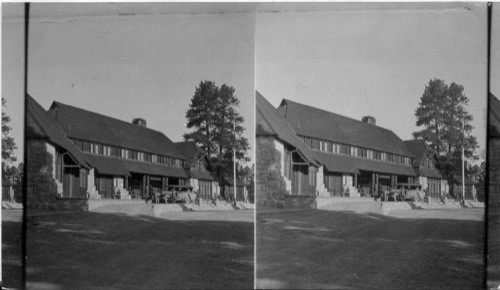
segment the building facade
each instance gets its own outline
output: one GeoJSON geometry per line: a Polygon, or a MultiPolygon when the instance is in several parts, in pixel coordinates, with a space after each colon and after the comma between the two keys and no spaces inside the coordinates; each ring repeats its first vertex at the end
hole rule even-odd
{"type": "Polygon", "coordinates": [[[296,134],[290,125],[270,103],[258,92],[256,92],[256,199],[260,205],[268,204],[274,206],[279,206],[283,201],[285,195],[316,195],[317,188],[324,188],[322,178],[318,178],[318,170],[321,166],[315,160],[313,153],[296,134]]]}
{"type": "Polygon", "coordinates": [[[375,118],[370,116],[363,117],[362,120],[356,120],[317,108],[284,99],[277,110],[307,147],[313,152],[315,159],[320,165],[316,173],[321,181],[322,186],[317,185],[317,195],[334,196],[375,196],[382,190],[387,190],[397,183],[415,182],[416,175],[413,166],[415,157],[406,147],[403,141],[390,130],[377,126],[375,118]]]}
{"type": "Polygon", "coordinates": [[[179,153],[186,157],[184,168],[189,179],[188,184],[193,187],[193,191],[197,192],[199,197],[203,200],[211,200],[217,198],[220,194],[220,190],[218,181],[214,177],[212,173],[212,169],[206,152],[197,146],[194,141],[187,141],[183,142],[176,142],[175,145],[179,153]]]}
{"type": "Polygon", "coordinates": [[[436,157],[435,152],[424,140],[408,140],[404,141],[406,146],[415,156],[413,165],[418,183],[422,185],[422,189],[426,190],[427,193],[431,200],[439,200],[449,192],[449,188],[447,180],[443,176],[437,166],[438,161],[436,157]]]}
{"type": "Polygon", "coordinates": [[[130,123],[57,102],[54,102],[47,112],[29,95],[27,113],[28,117],[27,130],[28,156],[28,186],[34,185],[33,193],[50,192],[49,195],[61,198],[126,199],[138,198],[146,199],[150,197],[151,193],[167,189],[168,186],[188,184],[189,178],[184,167],[187,159],[178,152],[173,142],[162,133],[146,127],[146,121],[142,119],[135,119],[130,123]],[[46,188],[40,188],[39,180],[46,180],[46,188]]]}

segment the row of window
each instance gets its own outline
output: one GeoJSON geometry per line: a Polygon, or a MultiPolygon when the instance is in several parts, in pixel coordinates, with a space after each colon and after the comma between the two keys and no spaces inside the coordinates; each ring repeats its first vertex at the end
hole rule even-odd
{"type": "Polygon", "coordinates": [[[77,148],[84,152],[100,155],[116,157],[126,159],[139,161],[144,162],[153,163],[166,166],[183,168],[184,164],[184,161],[180,159],[164,156],[148,153],[136,150],[122,148],[115,146],[110,146],[81,140],[73,139],[73,141],[77,148]]]}
{"type": "Polygon", "coordinates": [[[382,161],[410,166],[412,165],[412,158],[389,153],[377,151],[344,144],[338,143],[306,137],[304,136],[300,136],[302,139],[311,149],[329,153],[339,154],[356,157],[375,160],[382,161]]]}

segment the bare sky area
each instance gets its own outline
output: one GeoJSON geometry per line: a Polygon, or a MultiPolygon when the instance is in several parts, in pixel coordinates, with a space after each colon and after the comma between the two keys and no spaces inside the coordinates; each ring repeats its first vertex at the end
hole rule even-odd
{"type": "MultiPolygon", "coordinates": [[[[199,81],[210,80],[219,85],[226,84],[235,88],[236,95],[241,101],[239,112],[245,117],[246,137],[250,140],[251,149],[248,153],[253,159],[254,135],[254,47],[255,9],[253,4],[32,4],[29,38],[29,64],[28,93],[46,109],[54,100],[126,121],[130,121],[136,117],[146,118],[149,128],[161,131],[173,141],[181,141],[183,133],[187,132],[185,113],[199,81]]],[[[18,145],[22,145],[23,115],[23,4],[3,4],[2,51],[2,96],[7,99],[6,113],[12,117],[12,134],[18,145]]],[[[22,161],[22,150],[15,152],[22,161]]]]}
{"type": "Polygon", "coordinates": [[[256,88],[276,107],[283,97],[359,120],[366,115],[375,116],[378,125],[393,131],[404,140],[412,138],[412,132],[417,130],[415,112],[426,85],[430,79],[439,78],[449,84],[453,82],[463,85],[470,100],[469,111],[474,117],[473,134],[477,137],[480,147],[477,153],[484,154],[486,135],[487,65],[487,9],[484,3],[469,4],[461,3],[377,4],[345,4],[285,4],[259,5],[256,21],[256,88]]]}
{"type": "Polygon", "coordinates": [[[498,98],[500,98],[500,3],[494,2],[492,8],[492,18],[491,41],[491,62],[490,71],[491,75],[490,84],[490,91],[498,98]]]}

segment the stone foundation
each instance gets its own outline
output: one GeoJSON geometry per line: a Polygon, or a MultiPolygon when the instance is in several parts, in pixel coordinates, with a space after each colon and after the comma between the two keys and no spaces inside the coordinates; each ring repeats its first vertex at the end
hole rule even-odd
{"type": "Polygon", "coordinates": [[[284,145],[273,137],[256,137],[256,200],[258,204],[269,206],[282,207],[284,202],[284,198],[289,192],[289,187],[291,190],[291,182],[286,180],[283,175],[282,168],[282,159],[284,159],[284,145]]]}

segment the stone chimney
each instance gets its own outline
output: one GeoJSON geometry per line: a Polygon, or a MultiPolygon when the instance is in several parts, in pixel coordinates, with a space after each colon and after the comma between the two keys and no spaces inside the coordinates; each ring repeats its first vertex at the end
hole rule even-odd
{"type": "Polygon", "coordinates": [[[362,118],[362,122],[374,125],[376,125],[376,119],[374,117],[370,116],[363,116],[362,118]]]}
{"type": "Polygon", "coordinates": [[[143,127],[147,127],[147,123],[145,119],[139,118],[135,118],[132,120],[132,124],[133,124],[143,127]]]}

